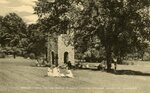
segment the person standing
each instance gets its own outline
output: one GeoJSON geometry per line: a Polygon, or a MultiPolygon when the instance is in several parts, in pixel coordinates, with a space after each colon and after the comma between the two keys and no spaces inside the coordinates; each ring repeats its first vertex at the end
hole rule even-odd
{"type": "Polygon", "coordinates": [[[72,69],[72,66],[71,61],[68,61],[67,63],[68,69],[72,69]]]}

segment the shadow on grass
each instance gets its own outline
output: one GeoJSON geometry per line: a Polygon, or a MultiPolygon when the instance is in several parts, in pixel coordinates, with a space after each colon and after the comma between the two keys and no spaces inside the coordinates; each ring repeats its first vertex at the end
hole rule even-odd
{"type": "Polygon", "coordinates": [[[115,72],[111,72],[117,75],[131,75],[144,76],[150,76],[150,73],[141,72],[141,71],[128,70],[118,70],[115,72]]]}
{"type": "Polygon", "coordinates": [[[150,76],[150,73],[141,72],[141,71],[127,70],[118,70],[114,71],[112,68],[112,70],[108,72],[105,70],[104,70],[90,69],[93,71],[98,71],[110,73],[117,75],[131,75],[135,76],[133,75],[138,76],[150,76]]]}

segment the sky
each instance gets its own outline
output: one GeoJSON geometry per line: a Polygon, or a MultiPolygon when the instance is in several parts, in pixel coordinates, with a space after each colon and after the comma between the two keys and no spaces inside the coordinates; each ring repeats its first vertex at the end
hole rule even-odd
{"type": "MultiPolygon", "coordinates": [[[[36,23],[37,18],[38,19],[37,15],[33,14],[34,12],[33,8],[35,5],[35,1],[38,1],[36,0],[0,0],[0,15],[4,16],[9,13],[14,12],[18,14],[22,19],[23,17],[23,19],[27,24],[36,23]]],[[[49,0],[48,1],[52,2],[55,0],[49,0]]],[[[78,7],[82,8],[84,7],[80,7],[80,5],[78,7]]],[[[150,12],[150,7],[149,10],[150,12]]]]}
{"type": "Polygon", "coordinates": [[[37,15],[33,14],[34,12],[33,8],[35,5],[35,3],[34,2],[38,0],[0,0],[0,15],[4,16],[9,13],[14,12],[18,14],[21,18],[23,18],[24,21],[28,24],[35,23],[38,18],[37,15]]]}
{"type": "MultiPolygon", "coordinates": [[[[34,12],[33,8],[35,5],[35,1],[38,1],[36,0],[0,0],[0,15],[4,16],[9,13],[15,12],[16,13],[22,18],[23,18],[24,21],[28,24],[36,23],[37,19],[38,19],[37,15],[33,14],[34,12]]],[[[54,2],[54,0],[47,0],[50,2],[54,2]]]]}

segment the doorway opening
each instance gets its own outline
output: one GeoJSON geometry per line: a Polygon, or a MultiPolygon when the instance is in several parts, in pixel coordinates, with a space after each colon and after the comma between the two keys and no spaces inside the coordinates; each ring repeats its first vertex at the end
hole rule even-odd
{"type": "Polygon", "coordinates": [[[54,60],[55,62],[54,53],[55,52],[51,52],[52,58],[52,65],[56,64],[55,63],[54,60]]]}
{"type": "Polygon", "coordinates": [[[69,60],[69,56],[68,58],[69,53],[67,52],[65,52],[64,55],[64,61],[65,65],[69,60]]]}

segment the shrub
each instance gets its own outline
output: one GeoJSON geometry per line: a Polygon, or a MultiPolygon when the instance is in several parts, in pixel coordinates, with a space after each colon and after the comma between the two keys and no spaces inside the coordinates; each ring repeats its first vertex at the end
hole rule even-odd
{"type": "Polygon", "coordinates": [[[35,59],[36,57],[34,53],[30,53],[29,55],[30,59],[35,59]]]}
{"type": "Polygon", "coordinates": [[[24,59],[25,58],[28,58],[30,56],[27,54],[23,54],[24,59]]]}
{"type": "Polygon", "coordinates": [[[130,61],[124,61],[123,60],[122,65],[134,65],[134,62],[130,61]]]}
{"type": "Polygon", "coordinates": [[[5,58],[6,54],[4,53],[0,53],[0,58],[5,58]]]}
{"type": "Polygon", "coordinates": [[[145,52],[143,58],[144,61],[149,61],[150,59],[150,54],[147,52],[145,52]]]}

